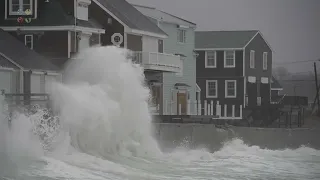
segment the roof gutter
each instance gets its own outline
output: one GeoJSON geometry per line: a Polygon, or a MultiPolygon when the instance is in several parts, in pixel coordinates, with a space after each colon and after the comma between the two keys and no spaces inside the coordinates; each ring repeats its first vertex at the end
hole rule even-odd
{"type": "Polygon", "coordinates": [[[6,26],[4,27],[0,26],[0,28],[4,30],[5,31],[17,31],[18,29],[24,31],[61,31],[65,30],[70,31],[75,31],[73,30],[88,32],[93,33],[97,33],[101,34],[105,33],[105,31],[104,29],[96,28],[85,27],[79,26],[70,25],[67,25],[63,26],[14,26],[10,27],[6,26]]]}
{"type": "Polygon", "coordinates": [[[168,35],[164,35],[156,33],[146,31],[134,29],[130,29],[127,33],[131,33],[141,35],[151,36],[154,37],[161,38],[165,39],[163,38],[168,38],[168,35]]]}

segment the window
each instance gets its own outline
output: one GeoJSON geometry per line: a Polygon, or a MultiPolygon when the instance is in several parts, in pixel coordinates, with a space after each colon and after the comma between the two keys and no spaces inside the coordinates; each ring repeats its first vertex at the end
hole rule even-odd
{"type": "Polygon", "coordinates": [[[255,51],[251,50],[250,53],[250,68],[255,68],[255,51]]]}
{"type": "Polygon", "coordinates": [[[235,67],[235,51],[224,51],[224,67],[227,68],[231,68],[235,67]]]}
{"type": "Polygon", "coordinates": [[[217,91],[218,93],[217,89],[218,87],[217,80],[207,80],[206,83],[206,97],[209,98],[216,98],[218,96],[217,91]]]}
{"type": "Polygon", "coordinates": [[[236,80],[226,80],[225,83],[225,97],[228,98],[236,98],[236,80]]]}
{"type": "Polygon", "coordinates": [[[205,68],[216,68],[216,51],[206,51],[205,54],[205,68]]]}
{"type": "Polygon", "coordinates": [[[9,0],[9,14],[12,15],[31,15],[32,13],[32,0],[9,0]],[[28,14],[27,12],[26,14],[26,10],[29,10],[28,14]]]}
{"type": "Polygon", "coordinates": [[[25,45],[31,49],[33,49],[33,35],[25,35],[25,45]]]}
{"type": "Polygon", "coordinates": [[[268,58],[268,54],[269,53],[265,52],[263,54],[263,70],[267,70],[268,63],[268,59],[266,58],[268,58]]]}
{"type": "Polygon", "coordinates": [[[177,36],[177,41],[180,43],[185,43],[186,41],[186,30],[178,29],[177,36]]]}

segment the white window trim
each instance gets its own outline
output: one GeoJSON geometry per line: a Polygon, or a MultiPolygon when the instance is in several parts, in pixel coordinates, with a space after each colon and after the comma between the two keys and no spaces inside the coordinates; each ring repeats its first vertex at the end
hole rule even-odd
{"type": "Polygon", "coordinates": [[[253,68],[251,69],[255,68],[255,51],[253,50],[250,51],[250,57],[249,55],[250,60],[250,64],[249,62],[250,65],[250,68],[253,68]]]}
{"type": "Polygon", "coordinates": [[[33,44],[34,38],[33,40],[33,35],[25,35],[25,40],[24,38],[25,42],[25,46],[27,46],[27,37],[31,37],[31,45],[30,49],[33,49],[33,44]]]}
{"type": "Polygon", "coordinates": [[[226,60],[226,52],[228,51],[224,51],[224,68],[235,68],[235,51],[230,51],[233,52],[233,65],[227,65],[226,60]]]}
{"type": "Polygon", "coordinates": [[[208,51],[205,51],[205,68],[216,68],[217,66],[217,52],[215,51],[211,51],[214,52],[214,59],[215,65],[213,66],[208,66],[208,62],[207,55],[208,51]]]}
{"type": "MultiPolygon", "coordinates": [[[[13,12],[12,9],[12,0],[8,0],[9,2],[9,15],[26,15],[25,12],[13,12]]],[[[31,14],[30,15],[34,14],[33,13],[33,0],[29,0],[30,4],[30,10],[31,14]]],[[[19,0],[19,7],[20,5],[19,9],[23,9],[23,0],[19,0]]]]}
{"type": "Polygon", "coordinates": [[[235,80],[225,80],[225,98],[236,98],[237,96],[237,81],[235,80]],[[227,92],[228,94],[228,86],[226,85],[230,82],[233,82],[235,86],[235,95],[233,96],[228,96],[227,92]]]}
{"type": "Polygon", "coordinates": [[[263,70],[267,70],[268,68],[268,52],[264,52],[263,55],[263,70]]]}
{"type": "Polygon", "coordinates": [[[206,98],[217,98],[218,96],[218,81],[216,80],[206,80],[206,98]],[[208,84],[212,82],[214,82],[216,86],[216,90],[215,94],[217,95],[214,96],[210,96],[209,93],[209,88],[208,84]]]}
{"type": "Polygon", "coordinates": [[[180,44],[185,44],[186,42],[186,33],[187,33],[186,29],[178,28],[177,31],[177,42],[180,44]],[[184,32],[184,36],[183,39],[185,41],[181,42],[180,40],[180,36],[179,38],[180,32],[184,32]]]}

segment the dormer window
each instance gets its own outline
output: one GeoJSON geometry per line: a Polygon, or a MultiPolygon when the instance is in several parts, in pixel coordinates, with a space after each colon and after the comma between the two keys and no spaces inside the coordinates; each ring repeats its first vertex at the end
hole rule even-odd
{"type": "Polygon", "coordinates": [[[31,15],[32,13],[32,1],[34,0],[9,0],[9,15],[31,15]],[[27,10],[27,14],[26,12],[27,10]]]}

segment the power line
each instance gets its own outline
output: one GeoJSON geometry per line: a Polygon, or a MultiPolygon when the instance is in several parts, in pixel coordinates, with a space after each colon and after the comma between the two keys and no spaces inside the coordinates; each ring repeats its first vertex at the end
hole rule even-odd
{"type": "Polygon", "coordinates": [[[310,81],[314,82],[314,80],[308,79],[287,79],[285,80],[279,80],[280,82],[289,81],[293,82],[298,81],[296,82],[306,81],[306,82],[310,81]]]}
{"type": "Polygon", "coordinates": [[[293,64],[304,63],[313,62],[320,61],[320,59],[316,60],[312,60],[298,61],[289,62],[279,63],[275,63],[275,65],[284,65],[293,64]]]}

